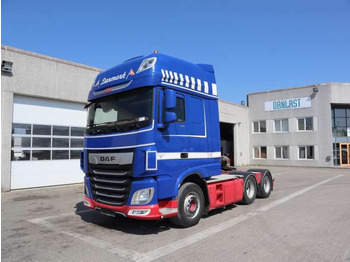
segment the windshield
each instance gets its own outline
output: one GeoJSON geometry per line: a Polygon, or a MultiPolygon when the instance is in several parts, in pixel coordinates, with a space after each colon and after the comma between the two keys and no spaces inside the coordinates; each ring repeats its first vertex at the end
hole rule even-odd
{"type": "Polygon", "coordinates": [[[153,88],[148,88],[146,89],[140,89],[128,92],[117,94],[107,97],[105,97],[95,101],[90,105],[88,113],[87,134],[96,134],[116,132],[123,132],[134,129],[138,129],[149,125],[152,120],[152,106],[153,88]]]}

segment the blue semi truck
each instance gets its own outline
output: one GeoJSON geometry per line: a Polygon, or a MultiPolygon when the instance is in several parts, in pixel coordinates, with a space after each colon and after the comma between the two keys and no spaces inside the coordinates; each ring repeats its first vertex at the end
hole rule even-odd
{"type": "Polygon", "coordinates": [[[245,171],[226,171],[222,173],[220,161],[220,132],[218,106],[218,95],[213,66],[206,64],[195,64],[155,52],[150,55],[132,58],[117,66],[100,73],[96,78],[90,91],[87,104],[88,116],[84,146],[81,156],[81,167],[85,174],[85,190],[84,205],[89,208],[100,210],[103,214],[115,216],[119,214],[130,218],[154,220],[166,218],[170,218],[174,223],[183,227],[188,227],[197,224],[203,214],[213,209],[240,202],[247,204],[253,203],[256,196],[265,198],[269,196],[273,188],[273,181],[270,171],[263,169],[257,169],[245,171]]]}

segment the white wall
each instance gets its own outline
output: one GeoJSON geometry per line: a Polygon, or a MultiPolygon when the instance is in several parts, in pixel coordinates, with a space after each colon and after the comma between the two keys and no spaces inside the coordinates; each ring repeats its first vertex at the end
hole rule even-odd
{"type": "Polygon", "coordinates": [[[249,164],[249,151],[248,153],[249,147],[249,123],[248,108],[244,106],[234,104],[219,99],[219,118],[220,122],[222,122],[234,124],[234,156],[234,165],[238,166],[247,165],[249,164]]]}
{"type": "MultiPolygon", "coordinates": [[[[2,191],[9,191],[11,182],[10,180],[11,166],[11,130],[13,118],[13,101],[15,95],[20,95],[32,97],[50,99],[58,101],[62,101],[80,103],[80,106],[87,101],[88,93],[97,74],[103,70],[96,68],[82,65],[68,61],[54,58],[2,45],[1,55],[3,60],[13,62],[12,74],[1,72],[1,92],[2,106],[1,110],[2,134],[2,141],[1,145],[2,149],[1,160],[1,185],[2,191]]],[[[37,118],[47,117],[48,112],[38,110],[37,118]]],[[[80,120],[86,122],[86,116],[80,120]]]]}

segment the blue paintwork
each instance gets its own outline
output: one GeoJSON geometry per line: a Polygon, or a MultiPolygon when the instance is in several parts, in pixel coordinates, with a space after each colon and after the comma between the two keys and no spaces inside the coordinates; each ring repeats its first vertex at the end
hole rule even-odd
{"type": "MultiPolygon", "coordinates": [[[[85,135],[84,162],[84,171],[87,172],[87,157],[89,149],[104,152],[126,148],[135,148],[135,153],[133,173],[134,178],[145,178],[134,182],[126,205],[130,205],[132,196],[135,191],[142,188],[155,187],[155,193],[151,205],[162,199],[176,199],[180,183],[189,175],[196,173],[204,178],[220,174],[221,170],[220,163],[220,157],[213,158],[157,160],[155,164],[155,154],[150,154],[149,163],[146,165],[146,152],[153,151],[160,153],[195,153],[220,152],[220,136],[217,94],[213,67],[209,65],[198,65],[175,58],[160,54],[152,54],[148,56],[139,57],[129,60],[98,75],[89,94],[89,101],[127,91],[148,86],[153,86],[153,121],[151,125],[138,130],[101,135],[85,135]],[[163,106],[164,92],[168,87],[177,92],[176,96],[185,100],[185,121],[171,123],[167,125],[161,121],[163,106]],[[138,68],[144,59],[153,57],[157,59],[154,67],[137,74],[138,68]],[[156,164],[156,170],[146,170],[146,166],[154,168],[156,164]],[[186,86],[186,75],[190,83],[186,86]],[[182,75],[184,82],[181,83],[180,74],[182,75]],[[110,82],[105,81],[110,78],[110,82]]],[[[88,176],[84,180],[90,189],[88,176]]]]}
{"type": "Polygon", "coordinates": [[[146,156],[147,162],[146,170],[156,170],[157,168],[157,156],[156,151],[148,151],[147,154],[147,158],[146,156]]]}
{"type": "Polygon", "coordinates": [[[88,189],[89,192],[87,192],[90,199],[92,199],[91,188],[89,179],[86,175],[84,178],[85,185],[87,185],[88,189]]]}
{"type": "MultiPolygon", "coordinates": [[[[212,83],[216,83],[212,65],[198,65],[181,60],[176,58],[161,54],[152,54],[150,55],[136,58],[125,62],[101,73],[97,76],[95,81],[89,94],[89,101],[105,96],[130,90],[146,86],[156,86],[162,83],[162,69],[181,74],[208,82],[210,90],[212,83]],[[137,70],[144,59],[154,57],[157,59],[157,60],[153,68],[149,69],[137,74],[137,70]],[[127,83],[131,83],[125,88],[124,88],[109,92],[108,88],[111,88],[117,86],[122,86],[127,83]],[[94,96],[94,92],[102,92],[102,93],[94,96]],[[104,83],[108,79],[112,79],[109,83],[104,83]],[[132,69],[135,75],[130,74],[132,69]],[[112,82],[113,76],[115,80],[112,82]],[[102,91],[107,90],[106,93],[102,91]]],[[[177,88],[170,81],[166,86],[172,87],[176,90],[191,92],[191,88],[184,87],[182,90],[179,84],[177,88]]],[[[212,91],[207,94],[203,91],[201,91],[196,94],[208,96],[212,94],[212,91]]],[[[217,95],[212,98],[217,99],[217,95]]]]}

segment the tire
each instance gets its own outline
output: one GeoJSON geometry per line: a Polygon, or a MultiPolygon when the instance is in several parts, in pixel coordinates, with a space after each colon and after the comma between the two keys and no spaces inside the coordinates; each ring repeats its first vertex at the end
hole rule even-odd
{"type": "Polygon", "coordinates": [[[205,208],[204,205],[204,197],[203,193],[201,189],[197,184],[191,183],[186,183],[181,186],[177,196],[178,202],[178,213],[176,217],[170,218],[170,221],[176,225],[183,227],[190,227],[196,225],[202,217],[205,208]]]}
{"type": "Polygon", "coordinates": [[[258,184],[258,190],[257,197],[260,198],[268,198],[273,190],[273,181],[271,173],[268,169],[249,169],[248,172],[259,172],[263,175],[262,176],[259,186],[258,184]],[[264,178],[267,176],[269,178],[264,178]],[[264,185],[264,183],[268,183],[264,185]],[[267,180],[264,179],[269,179],[267,180]]]}
{"type": "Polygon", "coordinates": [[[271,176],[267,173],[265,173],[265,174],[262,178],[259,188],[258,198],[268,198],[270,196],[272,189],[272,180],[271,176]]]}
{"type": "Polygon", "coordinates": [[[257,184],[255,178],[252,176],[254,175],[249,175],[246,179],[244,184],[243,195],[242,203],[247,205],[252,204],[255,200],[257,193],[257,184]]]}

